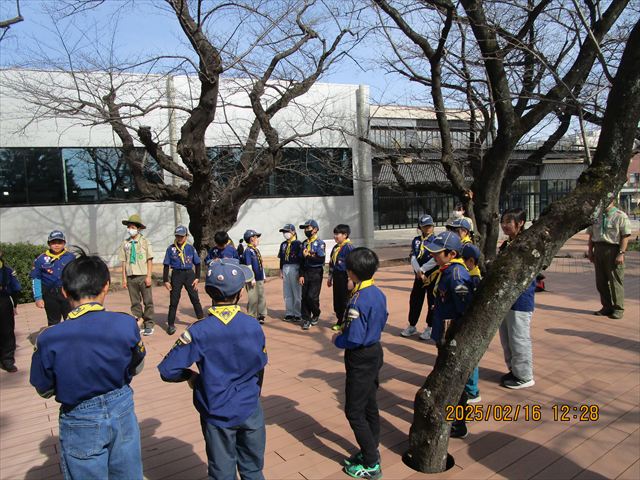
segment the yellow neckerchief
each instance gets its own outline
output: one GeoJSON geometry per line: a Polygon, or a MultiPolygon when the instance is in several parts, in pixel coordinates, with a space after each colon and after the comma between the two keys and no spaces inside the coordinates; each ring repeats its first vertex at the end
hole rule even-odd
{"type": "Polygon", "coordinates": [[[219,320],[226,325],[231,321],[240,310],[240,307],[237,305],[222,305],[218,306],[214,306],[208,309],[208,312],[219,320]]]}
{"type": "Polygon", "coordinates": [[[87,313],[97,311],[101,311],[105,310],[104,306],[98,303],[92,302],[90,303],[82,304],[71,311],[68,315],[68,319],[74,319],[79,317],[87,313]]]}
{"type": "Polygon", "coordinates": [[[307,247],[306,245],[305,249],[309,254],[311,251],[311,247],[313,242],[317,240],[317,233],[310,238],[308,240],[307,247]]]}
{"type": "Polygon", "coordinates": [[[448,263],[439,269],[437,271],[438,274],[436,280],[435,278],[434,291],[434,295],[437,295],[437,291],[439,282],[442,276],[441,273],[455,263],[460,264],[466,269],[467,269],[463,259],[459,258],[454,258],[448,263]]]}
{"type": "Polygon", "coordinates": [[[178,244],[178,243],[174,241],[174,245],[176,248],[178,252],[178,255],[180,259],[183,266],[185,265],[185,261],[184,250],[186,248],[187,242],[185,241],[182,247],[182,249],[178,244]]]}
{"type": "Polygon", "coordinates": [[[461,242],[463,245],[467,244],[472,243],[472,241],[469,235],[467,235],[463,238],[461,238],[461,242]]]}
{"type": "Polygon", "coordinates": [[[263,263],[262,258],[260,252],[254,245],[248,244],[247,247],[253,250],[256,254],[258,261],[260,270],[264,269],[263,268],[263,263]]]}
{"type": "Polygon", "coordinates": [[[287,244],[285,252],[285,261],[289,261],[291,246],[292,242],[296,240],[297,238],[296,236],[293,232],[291,238],[287,239],[286,240],[287,244]]]}
{"type": "Polygon", "coordinates": [[[422,258],[425,250],[425,246],[424,242],[434,234],[430,234],[425,237],[421,232],[421,237],[419,253],[417,258],[418,260],[422,258]]]}
{"type": "Polygon", "coordinates": [[[351,292],[351,296],[353,296],[360,291],[373,285],[374,285],[374,278],[367,280],[361,282],[357,284],[351,292]]]}
{"type": "Polygon", "coordinates": [[[334,247],[334,252],[332,256],[332,263],[335,265],[338,255],[340,251],[346,244],[351,243],[350,239],[348,238],[342,242],[334,247]]]}
{"type": "Polygon", "coordinates": [[[478,266],[476,264],[473,269],[469,270],[470,277],[471,276],[475,276],[481,278],[481,272],[478,266]]]}
{"type": "Polygon", "coordinates": [[[53,262],[60,259],[67,251],[65,247],[59,254],[55,254],[48,249],[46,250],[45,255],[50,257],[53,262]]]}

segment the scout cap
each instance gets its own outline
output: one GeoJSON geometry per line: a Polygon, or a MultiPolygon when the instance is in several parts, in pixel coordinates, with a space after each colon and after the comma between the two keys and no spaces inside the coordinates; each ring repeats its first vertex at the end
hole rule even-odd
{"type": "Polygon", "coordinates": [[[122,224],[126,226],[130,224],[132,224],[136,225],[139,229],[143,229],[147,227],[142,223],[141,218],[139,214],[133,214],[126,220],[122,220],[122,224]]]}
{"type": "Polygon", "coordinates": [[[418,225],[419,227],[426,226],[433,226],[434,224],[432,217],[429,215],[423,215],[419,218],[418,225]]]}
{"type": "Polygon", "coordinates": [[[282,233],[289,232],[295,232],[296,229],[294,225],[292,224],[286,224],[278,231],[282,233]]]}
{"type": "Polygon", "coordinates": [[[439,234],[434,238],[426,244],[426,249],[430,252],[435,253],[440,252],[446,250],[452,250],[460,253],[462,249],[462,244],[460,238],[456,233],[450,231],[446,231],[439,234]]]}
{"type": "Polygon", "coordinates": [[[470,232],[472,231],[471,223],[470,223],[468,219],[463,217],[463,218],[456,219],[451,222],[449,226],[453,227],[454,228],[463,228],[470,232]]]}
{"type": "Polygon", "coordinates": [[[47,242],[50,242],[56,240],[61,240],[66,242],[66,240],[65,236],[63,232],[58,230],[54,230],[49,234],[47,242]]]}
{"type": "Polygon", "coordinates": [[[247,229],[249,230],[246,230],[243,236],[244,240],[247,242],[249,242],[250,238],[254,236],[260,237],[261,235],[261,233],[259,233],[256,231],[252,229],[247,229]]]}
{"type": "Polygon", "coordinates": [[[462,258],[466,260],[467,259],[472,258],[477,263],[480,257],[480,251],[478,247],[473,244],[469,243],[463,246],[461,254],[462,258]]]}
{"type": "Polygon", "coordinates": [[[231,297],[238,293],[245,285],[245,283],[251,282],[254,278],[253,271],[245,265],[241,265],[237,259],[226,258],[213,261],[208,267],[205,284],[208,287],[212,287],[220,291],[225,298],[231,297]]]}
{"type": "Polygon", "coordinates": [[[176,228],[174,234],[176,236],[187,236],[188,232],[188,231],[187,227],[181,225],[177,227],[176,228]]]}
{"type": "Polygon", "coordinates": [[[299,227],[300,229],[304,229],[308,226],[310,226],[314,228],[319,228],[318,222],[313,219],[310,219],[305,222],[305,223],[300,225],[299,227]]]}

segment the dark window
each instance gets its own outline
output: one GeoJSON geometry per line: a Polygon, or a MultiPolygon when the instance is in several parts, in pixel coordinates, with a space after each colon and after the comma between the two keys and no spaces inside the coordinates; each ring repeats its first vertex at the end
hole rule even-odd
{"type": "Polygon", "coordinates": [[[5,205],[25,204],[27,202],[26,189],[26,169],[25,158],[28,153],[28,149],[0,149],[0,204],[5,205]]]}
{"type": "Polygon", "coordinates": [[[14,149],[0,149],[0,184],[2,188],[2,204],[36,204],[61,203],[64,199],[64,182],[62,172],[62,167],[59,148],[14,148],[14,149]]]}

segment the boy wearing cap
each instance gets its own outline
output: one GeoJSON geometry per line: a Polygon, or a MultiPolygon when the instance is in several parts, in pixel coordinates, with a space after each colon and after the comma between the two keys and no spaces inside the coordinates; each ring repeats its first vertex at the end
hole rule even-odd
{"type": "Polygon", "coordinates": [[[280,277],[283,281],[283,293],[285,305],[285,314],[284,321],[291,322],[299,322],[301,319],[301,287],[299,283],[300,264],[303,258],[302,251],[302,243],[297,239],[295,226],[292,224],[286,224],[278,231],[283,234],[285,240],[281,243],[278,254],[280,266],[280,277]]]}
{"type": "Polygon", "coordinates": [[[219,231],[214,234],[214,240],[215,246],[209,250],[204,262],[206,266],[215,259],[230,258],[240,259],[239,251],[236,249],[227,232],[223,231],[219,231]]]}
{"type": "Polygon", "coordinates": [[[460,238],[463,245],[469,244],[473,242],[472,235],[472,229],[470,220],[465,217],[456,219],[447,224],[448,230],[449,228],[453,231],[458,234],[460,238]]]}
{"type": "MultiPolygon", "coordinates": [[[[472,298],[474,287],[464,262],[460,257],[462,250],[462,242],[455,232],[445,231],[436,236],[426,244],[426,248],[439,266],[439,275],[435,282],[434,289],[435,300],[434,309],[434,321],[432,331],[432,339],[438,344],[442,344],[445,340],[447,330],[451,322],[459,322],[472,298]]],[[[462,421],[453,421],[450,437],[455,438],[464,438],[467,434],[466,422],[462,421]]],[[[459,404],[465,406],[468,399],[467,392],[463,391],[459,404]]]]}
{"type": "Polygon", "coordinates": [[[10,373],[14,373],[18,370],[15,364],[15,351],[16,347],[15,326],[15,316],[17,313],[18,295],[21,290],[21,286],[14,270],[6,264],[3,258],[3,252],[0,250],[0,368],[10,373]]]}
{"type": "Polygon", "coordinates": [[[183,286],[185,288],[193,307],[197,319],[202,319],[204,316],[197,289],[201,270],[201,263],[200,258],[194,247],[187,242],[188,229],[184,226],[178,226],[175,230],[175,242],[167,248],[163,264],[163,281],[165,286],[170,293],[170,304],[169,308],[167,334],[172,335],[176,332],[175,323],[176,313],[183,286]],[[169,272],[171,268],[171,280],[169,283],[169,272]],[[195,265],[195,274],[193,269],[195,265]]]}
{"type": "Polygon", "coordinates": [[[73,307],[66,321],[45,330],[38,336],[31,362],[30,382],[42,397],[49,398],[55,395],[55,400],[60,403],[59,428],[61,466],[65,479],[112,478],[142,480],[143,476],[138,422],[134,410],[133,393],[129,385],[133,377],[142,370],[145,352],[136,319],[124,313],[106,311],[103,305],[110,286],[109,268],[99,257],[83,255],[69,263],[62,274],[62,288],[73,307]]]}
{"type": "MultiPolygon", "coordinates": [[[[478,247],[471,243],[468,243],[463,246],[461,255],[468,271],[475,291],[479,285],[482,279],[480,270],[478,266],[480,255],[480,251],[478,247]]],[[[481,398],[478,386],[479,376],[479,370],[477,366],[473,371],[465,387],[468,398],[468,403],[477,403],[481,401],[481,398]]]]}
{"type": "Polygon", "coordinates": [[[131,304],[131,312],[138,319],[143,318],[143,327],[142,334],[148,336],[154,334],[154,308],[152,294],[152,266],[153,252],[151,243],[142,235],[141,231],[146,228],[139,215],[135,214],[122,222],[127,228],[128,237],[121,245],[119,251],[119,259],[122,264],[122,285],[128,290],[131,304]],[[144,303],[144,312],[142,307],[144,303]]]}
{"type": "Polygon", "coordinates": [[[66,241],[64,233],[58,230],[53,230],[48,237],[48,250],[36,258],[30,276],[32,281],[33,294],[37,308],[44,308],[47,316],[48,326],[56,325],[66,318],[71,309],[69,302],[62,294],[62,272],[66,265],[75,259],[74,255],[66,249],[66,241]]]}
{"type": "Polygon", "coordinates": [[[265,275],[262,257],[258,247],[260,240],[261,234],[254,230],[250,229],[245,232],[243,237],[247,245],[243,253],[244,264],[253,270],[254,280],[247,285],[248,301],[247,309],[248,314],[258,319],[259,323],[264,324],[267,313],[266,299],[264,291],[264,283],[265,275]]]}
{"type": "Polygon", "coordinates": [[[409,300],[408,327],[401,331],[401,336],[408,337],[419,333],[416,327],[420,316],[426,295],[427,301],[427,325],[420,336],[421,339],[427,340],[431,337],[432,316],[432,299],[431,295],[433,282],[430,280],[433,272],[437,271],[437,265],[431,258],[425,248],[426,243],[434,236],[434,221],[430,215],[423,215],[419,218],[418,227],[420,234],[414,238],[411,245],[410,260],[415,276],[409,300]]]}
{"type": "Polygon", "coordinates": [[[240,293],[246,282],[253,281],[253,271],[233,259],[223,259],[209,264],[204,288],[213,301],[213,307],[209,309],[209,316],[193,324],[183,333],[158,367],[162,379],[167,382],[177,382],[188,381],[189,386],[194,389],[193,402],[200,415],[202,431],[205,439],[208,462],[208,474],[210,479],[235,479],[237,471],[242,479],[262,479],[266,433],[263,413],[259,399],[264,369],[267,363],[265,337],[261,327],[252,317],[241,312],[238,304],[240,293]],[[194,362],[197,366],[199,374],[189,368],[194,362]]]}
{"type": "Polygon", "coordinates": [[[354,248],[349,237],[351,231],[349,225],[343,224],[339,224],[333,229],[335,244],[330,255],[329,270],[329,277],[326,285],[333,288],[333,306],[337,321],[331,328],[335,331],[340,331],[343,325],[344,315],[350,291],[349,284],[349,280],[346,268],[346,259],[348,255],[354,248]]]}
{"type": "Polygon", "coordinates": [[[382,477],[378,450],[380,430],[379,413],[377,403],[377,392],[379,384],[379,371],[383,363],[383,351],[380,343],[381,335],[388,317],[386,297],[374,284],[373,277],[379,265],[378,257],[372,250],[361,247],[353,250],[346,259],[346,266],[350,280],[355,283],[348,304],[342,333],[334,335],[332,341],[339,348],[345,349],[344,359],[346,372],[345,389],[345,414],[354,433],[360,451],[344,461],[344,470],[350,477],[359,478],[378,479],[382,477]]]}
{"type": "Polygon", "coordinates": [[[324,262],[325,264],[326,248],[325,243],[318,237],[319,225],[315,220],[310,219],[298,227],[304,230],[306,238],[302,245],[302,250],[303,260],[301,265],[299,282],[302,286],[302,298],[301,302],[302,322],[302,329],[307,330],[313,325],[317,325],[320,314],[320,309],[319,298],[322,285],[324,262]]]}

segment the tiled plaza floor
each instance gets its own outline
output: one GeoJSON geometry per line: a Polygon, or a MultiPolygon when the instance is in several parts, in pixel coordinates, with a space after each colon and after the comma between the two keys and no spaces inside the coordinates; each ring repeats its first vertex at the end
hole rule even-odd
{"type": "MultiPolygon", "coordinates": [[[[401,461],[412,416],[413,396],[434,363],[436,348],[413,337],[408,339],[398,336],[406,321],[412,276],[408,265],[382,268],[376,281],[388,297],[390,318],[382,340],[385,357],[379,394],[382,422],[381,450],[384,479],[449,478],[541,478],[640,478],[640,294],[640,254],[628,254],[626,275],[627,309],[623,320],[594,317],[591,312],[599,308],[592,266],[578,255],[584,248],[584,237],[574,238],[564,249],[576,253],[573,258],[557,258],[547,272],[547,292],[537,295],[533,326],[536,386],[522,391],[509,391],[498,386],[498,379],[505,371],[499,340],[495,339],[480,364],[480,388],[484,405],[541,405],[542,421],[482,422],[470,424],[470,435],[464,440],[450,440],[450,450],[457,462],[453,469],[441,475],[424,475],[408,469],[401,461]],[[598,421],[553,421],[552,405],[599,405],[600,415],[598,421]]],[[[267,479],[347,478],[340,470],[340,460],[355,450],[355,441],[342,411],[344,370],[341,353],[331,345],[331,294],[325,284],[321,297],[323,313],[319,325],[307,332],[281,321],[283,306],[279,279],[269,279],[266,286],[270,315],[264,328],[267,337],[269,358],[262,399],[267,423],[267,440],[265,474],[267,479]]],[[[155,335],[144,339],[148,350],[145,371],[133,380],[137,416],[141,426],[145,478],[205,479],[206,457],[198,419],[191,402],[191,392],[186,385],[162,383],[155,367],[176,339],[157,327],[155,335]]],[[[45,323],[44,313],[31,304],[20,307],[17,325],[19,373],[0,372],[0,479],[61,478],[58,456],[57,403],[40,398],[28,383],[33,337],[45,323]]],[[[168,304],[168,292],[159,287],[154,290],[158,327],[163,327],[168,304]]],[[[108,309],[128,311],[128,297],[122,290],[107,297],[108,309]]],[[[193,318],[191,307],[183,294],[178,334],[193,318]]]]}

